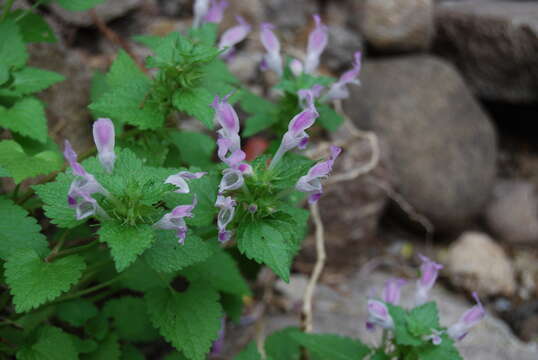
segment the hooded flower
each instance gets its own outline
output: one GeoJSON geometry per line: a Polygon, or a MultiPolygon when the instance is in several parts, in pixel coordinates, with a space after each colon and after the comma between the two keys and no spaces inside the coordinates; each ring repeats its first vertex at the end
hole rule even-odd
{"type": "Polygon", "coordinates": [[[239,24],[225,31],[221,37],[219,43],[218,48],[223,51],[221,55],[223,57],[227,57],[233,52],[234,46],[245,39],[250,31],[252,27],[241,17],[236,15],[236,19],[239,24]]]}
{"type": "Polygon", "coordinates": [[[327,26],[322,23],[319,15],[314,15],[314,19],[316,26],[314,30],[310,33],[308,41],[307,50],[307,54],[304,68],[304,72],[308,74],[313,73],[317,68],[319,64],[320,57],[328,43],[328,30],[327,26]]]}
{"type": "Polygon", "coordinates": [[[192,210],[193,211],[197,204],[197,199],[194,195],[192,205],[180,205],[174,208],[171,212],[166,214],[156,223],[154,225],[156,228],[168,230],[175,230],[177,235],[179,244],[184,244],[188,228],[185,222],[184,218],[193,216],[192,210]]]}
{"type": "Polygon", "coordinates": [[[347,88],[347,84],[360,84],[359,80],[357,79],[360,72],[361,66],[361,52],[356,52],[354,56],[355,58],[352,69],[348,71],[341,75],[340,79],[332,85],[328,92],[323,99],[325,101],[330,101],[335,100],[344,99],[349,97],[349,92],[347,88]]]}
{"type": "Polygon", "coordinates": [[[210,6],[207,12],[203,18],[204,23],[214,23],[218,24],[222,21],[224,14],[225,9],[228,7],[229,3],[225,0],[210,0],[210,6]]]}
{"type": "Polygon", "coordinates": [[[313,166],[306,175],[302,176],[298,181],[296,185],[296,189],[302,192],[306,192],[310,194],[309,201],[311,204],[318,201],[322,194],[322,187],[321,180],[326,178],[332,170],[333,165],[335,160],[341,152],[341,148],[335,146],[331,146],[331,155],[329,159],[313,166]]]}
{"type": "Polygon", "coordinates": [[[261,41],[267,53],[264,57],[264,63],[267,68],[275,72],[278,76],[282,76],[282,59],[280,53],[280,43],[278,39],[273,32],[274,26],[269,23],[263,23],[261,26],[261,41]]]}
{"type": "Polygon", "coordinates": [[[385,284],[383,292],[383,302],[391,304],[398,305],[400,301],[401,289],[407,282],[407,281],[403,279],[389,279],[385,284]]]}
{"type": "Polygon", "coordinates": [[[415,297],[417,307],[421,305],[426,302],[428,297],[428,293],[435,283],[438,276],[438,272],[443,268],[443,266],[434,262],[428,258],[420,254],[420,257],[422,264],[420,268],[421,272],[421,278],[417,282],[417,287],[415,297]]]}
{"type": "Polygon", "coordinates": [[[179,193],[183,193],[185,194],[190,192],[190,189],[187,180],[198,179],[202,177],[208,173],[204,172],[196,172],[194,173],[186,171],[182,171],[177,174],[169,176],[165,181],[166,184],[170,184],[175,185],[178,189],[173,192],[179,193]]]}
{"type": "Polygon", "coordinates": [[[456,323],[449,327],[447,332],[449,336],[455,340],[460,341],[467,335],[471,328],[478,324],[485,316],[485,311],[481,302],[476,293],[473,293],[473,296],[477,303],[477,304],[470,309],[466,311],[456,323]]]}
{"type": "Polygon", "coordinates": [[[230,240],[232,233],[226,229],[227,225],[232,221],[235,213],[235,209],[236,203],[230,196],[226,197],[218,194],[215,206],[219,208],[219,211],[217,219],[218,231],[218,238],[221,243],[224,243],[230,240]]]}
{"type": "Polygon", "coordinates": [[[93,125],[93,136],[98,152],[98,159],[108,173],[112,173],[116,157],[114,150],[115,142],[115,133],[114,126],[111,120],[107,118],[99,118],[93,125]]]}
{"type": "Polygon", "coordinates": [[[374,330],[376,324],[385,329],[390,329],[394,327],[394,323],[392,318],[389,313],[388,307],[383,302],[373,299],[369,299],[367,305],[368,315],[368,319],[366,325],[368,330],[374,330]]]}
{"type": "Polygon", "coordinates": [[[202,20],[206,15],[209,9],[209,0],[195,0],[194,7],[194,14],[193,27],[198,27],[202,22],[202,20]]]}

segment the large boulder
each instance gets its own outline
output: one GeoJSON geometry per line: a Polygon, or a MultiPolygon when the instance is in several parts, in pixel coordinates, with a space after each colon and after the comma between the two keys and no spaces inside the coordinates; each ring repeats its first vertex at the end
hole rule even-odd
{"type": "Polygon", "coordinates": [[[429,47],[434,31],[434,23],[433,19],[434,9],[434,5],[432,0],[367,0],[357,3],[360,19],[361,29],[366,41],[379,51],[409,51],[424,50],[429,47]]]}
{"type": "Polygon", "coordinates": [[[394,173],[395,187],[416,210],[430,219],[438,230],[455,230],[460,228],[481,211],[490,194],[496,171],[496,135],[491,122],[471,95],[458,73],[449,64],[429,56],[413,56],[365,63],[361,77],[363,86],[352,89],[350,98],[345,102],[346,111],[360,127],[373,130],[386,140],[391,150],[391,168],[394,173]]]}
{"type": "Polygon", "coordinates": [[[144,2],[144,0],[106,0],[105,2],[96,6],[92,10],[82,11],[73,11],[67,10],[57,4],[52,4],[51,9],[55,15],[67,23],[78,26],[90,26],[94,24],[90,11],[95,11],[96,15],[103,21],[107,22],[120,17],[133,10],[141,6],[144,2]]]}
{"type": "Polygon", "coordinates": [[[499,100],[509,102],[534,102],[538,100],[538,2],[492,1],[464,1],[442,3],[436,9],[436,16],[437,31],[434,48],[437,53],[451,60],[461,70],[471,87],[479,96],[491,100],[499,100]]]}

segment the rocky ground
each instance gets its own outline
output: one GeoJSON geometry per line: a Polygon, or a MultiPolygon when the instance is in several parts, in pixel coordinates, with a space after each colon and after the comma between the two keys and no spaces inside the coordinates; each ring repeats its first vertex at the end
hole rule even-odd
{"type": "MultiPolygon", "coordinates": [[[[361,77],[362,86],[354,88],[344,108],[356,128],[373,131],[379,138],[380,161],[369,175],[332,185],[320,204],[327,232],[328,265],[316,297],[316,330],[355,335],[364,335],[365,302],[370,287],[380,287],[389,272],[408,274],[417,252],[429,253],[445,265],[441,286],[436,291],[445,324],[455,320],[469,304],[465,295],[477,290],[487,305],[490,317],[460,346],[467,359],[537,359],[538,332],[538,147],[531,123],[538,116],[538,2],[507,0],[318,0],[231,0],[222,29],[233,24],[233,15],[240,14],[255,25],[268,21],[275,22],[287,53],[303,57],[307,35],[312,26],[311,15],[319,12],[330,27],[330,44],[323,58],[323,72],[337,74],[349,65],[354,51],[362,48],[366,59],[361,77]],[[371,269],[372,259],[386,273],[371,269]]],[[[58,139],[68,138],[79,149],[89,145],[90,116],[85,107],[89,102],[91,78],[96,71],[106,71],[122,43],[143,59],[147,52],[130,41],[133,34],[162,34],[189,26],[191,19],[191,0],[107,0],[95,13],[122,41],[103,35],[90,13],[70,13],[53,6],[42,10],[62,41],[57,45],[41,45],[32,47],[32,64],[63,73],[68,79],[42,94],[49,105],[50,129],[58,139]]],[[[276,284],[275,305],[268,310],[267,330],[294,323],[306,275],[312,270],[315,254],[310,237],[295,266],[296,275],[290,285],[276,284]]],[[[230,66],[243,81],[255,87],[264,86],[273,79],[258,72],[258,64],[263,52],[255,29],[230,66]]],[[[367,161],[372,152],[367,142],[354,141],[348,146],[336,173],[349,172],[367,161]]],[[[248,327],[231,329],[244,335],[240,339],[253,335],[248,327]]],[[[346,131],[328,135],[334,139],[346,137],[346,131]]]]}

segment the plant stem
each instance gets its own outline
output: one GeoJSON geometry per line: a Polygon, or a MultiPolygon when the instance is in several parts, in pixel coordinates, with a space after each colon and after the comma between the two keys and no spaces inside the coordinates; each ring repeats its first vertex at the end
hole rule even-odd
{"type": "Polygon", "coordinates": [[[17,196],[18,198],[21,183],[17,184],[13,192],[12,197],[12,198],[15,203],[17,202],[17,196]]]}
{"type": "Polygon", "coordinates": [[[4,6],[4,7],[1,18],[0,17],[0,22],[2,22],[6,19],[9,14],[15,0],[7,0],[4,6]]]}
{"type": "Polygon", "coordinates": [[[99,284],[74,293],[72,294],[68,294],[59,298],[55,301],[52,303],[57,303],[77,298],[82,296],[88,294],[106,287],[114,283],[122,278],[123,274],[121,274],[105,282],[99,284]]]}
{"type": "Polygon", "coordinates": [[[66,249],[57,253],[53,256],[50,256],[46,258],[50,261],[54,259],[63,257],[74,254],[80,253],[89,250],[95,246],[98,245],[98,240],[96,239],[87,244],[76,247],[66,249]]]}

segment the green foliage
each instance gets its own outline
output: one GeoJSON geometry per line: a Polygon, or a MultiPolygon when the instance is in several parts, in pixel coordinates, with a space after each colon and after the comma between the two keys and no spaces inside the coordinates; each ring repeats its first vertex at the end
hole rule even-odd
{"type": "Polygon", "coordinates": [[[34,218],[28,216],[28,213],[21,207],[16,205],[10,200],[4,198],[0,198],[0,259],[7,260],[11,254],[15,254],[26,249],[32,249],[40,256],[45,256],[48,252],[48,244],[44,235],[40,233],[40,227],[34,218]]]}
{"type": "Polygon", "coordinates": [[[172,145],[176,147],[179,152],[184,163],[191,166],[207,166],[211,165],[211,160],[216,148],[215,140],[208,136],[200,133],[181,131],[174,131],[169,134],[172,145]]]}
{"type": "Polygon", "coordinates": [[[74,360],[78,359],[78,352],[70,336],[57,327],[49,326],[44,326],[39,331],[37,335],[37,340],[32,344],[23,348],[17,352],[17,360],[74,360]]]}
{"type": "Polygon", "coordinates": [[[299,360],[301,355],[300,344],[294,339],[293,335],[300,334],[300,329],[293,327],[289,327],[275,332],[266,338],[265,343],[265,350],[268,356],[273,360],[299,360]]]}
{"type": "Polygon", "coordinates": [[[208,89],[200,87],[201,88],[187,89],[180,91],[176,91],[173,97],[173,105],[179,110],[183,111],[201,121],[206,127],[211,128],[213,127],[214,110],[208,106],[212,103],[214,96],[208,89]]]}
{"type": "Polygon", "coordinates": [[[18,96],[23,96],[42,91],[43,90],[55,84],[64,80],[63,76],[54,72],[32,67],[26,67],[18,71],[12,72],[13,80],[8,86],[3,87],[0,91],[0,95],[18,96]]]}
{"type": "Polygon", "coordinates": [[[330,334],[317,334],[293,333],[291,335],[293,339],[308,350],[313,360],[322,360],[326,359],[337,360],[356,360],[363,359],[370,353],[370,349],[358,340],[353,339],[346,337],[330,334]]]}
{"type": "Polygon", "coordinates": [[[28,311],[56,298],[62,293],[70,289],[73,284],[79,280],[86,265],[82,257],[74,255],[58,259],[52,262],[44,262],[34,250],[21,250],[15,254],[11,254],[4,266],[6,281],[10,287],[10,291],[13,296],[16,311],[20,313],[28,311]]]}
{"type": "Polygon", "coordinates": [[[19,27],[20,33],[24,42],[27,43],[48,42],[52,43],[57,41],[53,31],[45,20],[39,15],[28,10],[16,10],[11,12],[7,17],[8,20],[16,22],[19,27]]]}
{"type": "Polygon", "coordinates": [[[120,344],[119,344],[117,335],[111,332],[99,345],[96,351],[86,355],[82,358],[85,360],[100,360],[104,359],[111,360],[120,360],[121,354],[120,344]]]}
{"type": "Polygon", "coordinates": [[[11,108],[7,108],[0,106],[0,126],[11,130],[20,134],[44,143],[47,141],[47,130],[46,119],[43,106],[37,99],[31,98],[25,98],[13,105],[11,108]]]}
{"type": "Polygon", "coordinates": [[[125,340],[135,342],[144,342],[154,340],[158,334],[151,324],[147,314],[145,302],[142,298],[137,298],[130,296],[125,296],[120,298],[110,300],[105,305],[103,309],[104,314],[113,320],[113,325],[119,338],[125,340]]]}
{"type": "Polygon", "coordinates": [[[154,326],[158,328],[161,335],[190,360],[204,360],[211,347],[212,343],[217,337],[221,324],[222,310],[218,300],[218,292],[200,283],[191,283],[185,292],[180,293],[167,289],[156,289],[147,293],[146,299],[149,315],[154,326]]]}
{"type": "Polygon", "coordinates": [[[77,299],[61,303],[57,307],[57,314],[59,319],[75,327],[82,327],[89,320],[94,317],[98,314],[98,310],[96,306],[91,302],[87,300],[83,299],[77,299]]]}
{"type": "Polygon", "coordinates": [[[16,24],[12,21],[5,21],[0,24],[0,65],[4,65],[10,70],[17,69],[23,67],[28,58],[28,53],[25,47],[23,39],[16,24]]]}
{"type": "Polygon", "coordinates": [[[105,0],[55,0],[58,4],[59,5],[65,9],[71,11],[83,11],[88,10],[103,2],[105,0]]]}
{"type": "Polygon", "coordinates": [[[261,356],[258,351],[255,343],[251,342],[242,352],[235,357],[234,356],[234,360],[262,360],[261,356]]]}

